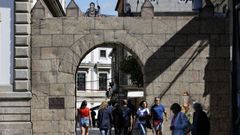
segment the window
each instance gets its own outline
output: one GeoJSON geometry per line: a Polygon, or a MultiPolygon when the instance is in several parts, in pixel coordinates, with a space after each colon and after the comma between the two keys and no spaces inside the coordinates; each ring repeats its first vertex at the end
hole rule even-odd
{"type": "Polygon", "coordinates": [[[100,57],[104,57],[105,59],[106,55],[106,50],[100,50],[100,57]]]}
{"type": "Polygon", "coordinates": [[[86,74],[84,73],[78,73],[77,77],[77,81],[78,85],[77,83],[78,89],[79,90],[85,90],[86,88],[86,74]]]}
{"type": "Polygon", "coordinates": [[[107,90],[107,74],[105,73],[100,73],[99,76],[99,89],[102,90],[107,90]]]}

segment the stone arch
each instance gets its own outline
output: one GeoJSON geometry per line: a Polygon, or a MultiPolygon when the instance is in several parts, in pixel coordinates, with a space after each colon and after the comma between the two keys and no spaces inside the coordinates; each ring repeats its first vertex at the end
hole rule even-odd
{"type": "Polygon", "coordinates": [[[90,32],[90,34],[85,35],[74,42],[74,43],[64,54],[62,58],[60,58],[59,66],[58,71],[61,72],[71,74],[75,74],[76,70],[76,68],[84,57],[87,54],[94,48],[99,45],[109,43],[122,44],[134,54],[138,57],[139,63],[143,66],[151,55],[151,51],[146,44],[142,41],[136,38],[135,38],[129,34],[124,30],[94,30],[90,32]]]}

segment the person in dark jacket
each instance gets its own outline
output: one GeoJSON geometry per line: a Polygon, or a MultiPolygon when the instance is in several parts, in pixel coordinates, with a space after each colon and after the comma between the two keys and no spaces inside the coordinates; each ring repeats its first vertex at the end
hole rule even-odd
{"type": "Polygon", "coordinates": [[[98,125],[100,130],[100,134],[103,135],[109,135],[110,129],[111,131],[112,117],[110,109],[108,109],[108,103],[105,101],[103,101],[100,106],[100,108],[98,114],[98,125]]]}
{"type": "Polygon", "coordinates": [[[195,111],[193,115],[193,120],[192,127],[191,131],[192,129],[192,135],[210,135],[210,125],[209,120],[206,113],[202,110],[202,105],[199,103],[195,103],[193,106],[193,107],[195,111]]]}

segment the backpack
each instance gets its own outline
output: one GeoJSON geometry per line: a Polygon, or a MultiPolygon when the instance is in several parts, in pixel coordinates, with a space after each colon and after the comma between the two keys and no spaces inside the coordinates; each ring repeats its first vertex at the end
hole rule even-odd
{"type": "Polygon", "coordinates": [[[130,118],[131,112],[130,108],[126,107],[122,107],[121,109],[120,116],[120,121],[122,125],[122,126],[127,127],[130,125],[130,118]]]}

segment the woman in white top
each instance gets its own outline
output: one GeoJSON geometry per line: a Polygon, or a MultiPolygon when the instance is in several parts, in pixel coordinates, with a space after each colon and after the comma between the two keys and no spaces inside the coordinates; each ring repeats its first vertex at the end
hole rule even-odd
{"type": "Polygon", "coordinates": [[[139,106],[140,106],[137,111],[137,123],[138,127],[140,130],[140,135],[146,135],[146,121],[148,117],[150,114],[149,109],[147,107],[147,102],[145,101],[141,101],[143,102],[140,102],[139,106]]]}

